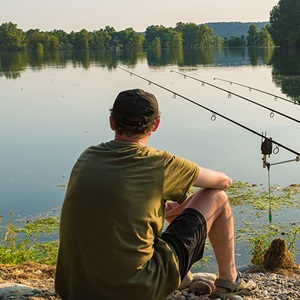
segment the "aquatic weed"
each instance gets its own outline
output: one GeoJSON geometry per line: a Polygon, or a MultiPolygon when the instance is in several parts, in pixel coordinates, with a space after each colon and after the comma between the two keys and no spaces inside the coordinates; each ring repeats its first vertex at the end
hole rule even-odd
{"type": "Polygon", "coordinates": [[[0,237],[0,263],[11,264],[18,264],[29,260],[41,263],[50,264],[55,264],[56,262],[58,246],[58,241],[51,240],[52,236],[57,233],[59,226],[58,218],[54,217],[47,217],[45,218],[40,218],[30,221],[23,226],[18,226],[12,222],[7,222],[5,226],[1,228],[2,234],[0,237]]]}

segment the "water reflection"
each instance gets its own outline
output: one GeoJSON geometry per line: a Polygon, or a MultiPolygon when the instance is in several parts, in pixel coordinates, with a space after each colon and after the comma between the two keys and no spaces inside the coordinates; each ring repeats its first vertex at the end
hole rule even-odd
{"type": "Polygon", "coordinates": [[[300,102],[300,51],[295,49],[283,50],[276,48],[235,48],[225,49],[217,48],[215,49],[148,49],[147,51],[137,50],[106,50],[90,51],[86,50],[68,51],[58,51],[4,52],[0,53],[0,76],[4,76],[9,79],[16,79],[21,76],[22,72],[28,67],[38,70],[44,68],[50,67],[63,68],[70,64],[75,68],[80,67],[87,69],[93,66],[98,66],[104,68],[112,69],[119,63],[132,67],[136,66],[139,62],[146,62],[149,67],[162,67],[170,65],[176,65],[182,67],[217,66],[238,66],[249,65],[253,66],[268,65],[272,66],[273,70],[273,80],[277,86],[281,88],[282,92],[294,100],[300,102]]]}
{"type": "Polygon", "coordinates": [[[4,76],[8,79],[15,79],[21,76],[21,72],[25,70],[28,59],[28,52],[0,52],[0,77],[4,76]]]}
{"type": "Polygon", "coordinates": [[[272,70],[273,80],[276,85],[281,88],[282,92],[294,100],[300,102],[300,49],[287,49],[283,50],[278,48],[275,52],[271,62],[273,68],[272,70]]]}

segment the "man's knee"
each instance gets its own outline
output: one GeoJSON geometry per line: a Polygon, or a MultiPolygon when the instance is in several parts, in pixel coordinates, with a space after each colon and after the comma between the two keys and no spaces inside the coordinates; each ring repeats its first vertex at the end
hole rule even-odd
{"type": "Polygon", "coordinates": [[[218,191],[217,194],[217,195],[219,198],[219,200],[227,204],[228,202],[228,197],[227,193],[223,190],[222,191],[218,191]]]}
{"type": "Polygon", "coordinates": [[[228,196],[226,192],[222,190],[210,189],[202,189],[198,191],[192,196],[190,201],[187,207],[193,208],[199,211],[206,219],[207,221],[207,217],[211,217],[212,215],[219,214],[224,210],[229,207],[228,200],[228,196]]]}
{"type": "Polygon", "coordinates": [[[227,203],[228,201],[228,196],[225,190],[211,189],[204,188],[199,190],[193,195],[194,201],[194,199],[200,201],[216,201],[224,203],[227,203]]]}

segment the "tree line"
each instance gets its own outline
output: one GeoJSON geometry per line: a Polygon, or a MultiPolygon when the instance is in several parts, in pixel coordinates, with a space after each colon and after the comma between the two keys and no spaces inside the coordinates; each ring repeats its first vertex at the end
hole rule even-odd
{"type": "Polygon", "coordinates": [[[270,34],[271,34],[275,44],[284,48],[300,48],[300,0],[280,0],[276,6],[274,6],[270,13],[270,34]]]}
{"type": "Polygon", "coordinates": [[[233,36],[229,39],[224,39],[214,34],[214,30],[204,24],[200,25],[193,23],[184,23],[180,22],[173,28],[160,25],[152,25],[147,27],[144,33],[135,32],[132,28],[126,28],[125,30],[117,31],[111,26],[107,26],[103,29],[88,31],[85,28],[77,32],[72,31],[68,33],[63,30],[41,31],[38,29],[31,29],[25,32],[12,22],[1,23],[0,30],[0,50],[5,51],[10,51],[15,50],[19,51],[26,50],[67,50],[74,49],[78,50],[97,49],[132,49],[153,48],[157,49],[164,48],[201,48],[224,47],[266,46],[273,45],[271,36],[267,27],[263,27],[259,32],[256,25],[250,25],[247,37],[242,36],[238,37],[233,36]]]}
{"type": "Polygon", "coordinates": [[[177,23],[175,27],[165,27],[161,25],[152,25],[148,27],[144,33],[135,32],[132,27],[117,32],[112,26],[107,26],[103,29],[88,31],[85,28],[78,32],[71,31],[69,34],[62,30],[56,30],[45,32],[35,29],[31,29],[25,32],[14,24],[10,22],[4,23],[0,26],[0,50],[4,51],[17,50],[43,50],[78,49],[127,49],[156,48],[198,48],[221,47],[242,47],[263,46],[263,47],[275,45],[287,48],[300,48],[300,0],[279,0],[278,4],[270,11],[270,21],[268,25],[264,27],[259,31],[256,25],[250,25],[247,36],[233,36],[224,39],[214,33],[213,29],[204,24],[200,25],[193,23],[177,23]]]}

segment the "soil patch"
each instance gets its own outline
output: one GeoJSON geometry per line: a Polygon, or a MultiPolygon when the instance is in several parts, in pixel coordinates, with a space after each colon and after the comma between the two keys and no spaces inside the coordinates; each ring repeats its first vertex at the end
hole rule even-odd
{"type": "MultiPolygon", "coordinates": [[[[28,262],[16,265],[4,264],[0,264],[0,284],[5,283],[16,283],[21,284],[39,289],[46,292],[46,299],[50,299],[52,300],[56,299],[60,299],[54,292],[54,286],[55,266],[39,264],[34,262],[28,262]]],[[[26,299],[37,299],[34,297],[29,297],[26,299]]]]}

